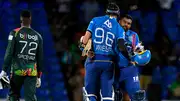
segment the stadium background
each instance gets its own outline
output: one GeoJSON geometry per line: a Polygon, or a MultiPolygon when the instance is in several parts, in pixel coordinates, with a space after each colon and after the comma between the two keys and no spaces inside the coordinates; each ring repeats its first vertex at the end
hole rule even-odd
{"type": "MultiPolygon", "coordinates": [[[[84,66],[83,68],[84,58],[80,57],[81,53],[78,48],[77,42],[84,33],[89,22],[95,16],[103,15],[108,1],[106,0],[43,0],[45,1],[37,0],[0,0],[0,65],[2,66],[6,47],[7,45],[7,38],[10,31],[15,28],[20,27],[20,12],[24,9],[29,9],[32,13],[32,28],[38,31],[43,36],[44,42],[44,69],[41,88],[37,89],[37,96],[40,101],[82,101],[81,87],[83,86],[84,66]]],[[[132,29],[138,33],[146,48],[151,50],[152,54],[152,60],[146,67],[139,67],[141,84],[142,88],[147,90],[148,97],[149,101],[159,101],[158,99],[180,99],[180,76],[178,76],[180,71],[180,8],[180,0],[116,0],[116,2],[119,6],[121,10],[121,14],[128,13],[133,17],[133,22],[132,29]]],[[[8,89],[0,90],[0,98],[4,100],[7,96],[8,89]]],[[[22,99],[23,97],[23,88],[22,90],[22,99]]]]}

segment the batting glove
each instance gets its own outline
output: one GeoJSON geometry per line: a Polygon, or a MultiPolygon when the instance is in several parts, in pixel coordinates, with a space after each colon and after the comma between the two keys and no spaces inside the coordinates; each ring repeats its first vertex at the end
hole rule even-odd
{"type": "Polygon", "coordinates": [[[144,45],[143,47],[142,43],[138,43],[138,44],[135,48],[135,52],[133,53],[137,54],[143,51],[144,51],[144,45]]]}
{"type": "Polygon", "coordinates": [[[41,85],[41,78],[37,78],[36,85],[36,86],[38,89],[41,85]]]}
{"type": "Polygon", "coordinates": [[[0,79],[8,74],[4,71],[1,71],[0,75],[0,79]]]}

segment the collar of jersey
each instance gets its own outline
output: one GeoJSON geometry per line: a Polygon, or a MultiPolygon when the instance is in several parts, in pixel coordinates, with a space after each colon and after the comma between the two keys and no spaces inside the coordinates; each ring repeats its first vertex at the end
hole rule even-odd
{"type": "Polygon", "coordinates": [[[110,17],[109,15],[105,15],[111,19],[117,20],[118,19],[114,17],[110,17]]]}
{"type": "Polygon", "coordinates": [[[25,27],[26,28],[32,28],[29,26],[30,27],[25,26],[21,26],[21,28],[25,27]]]}

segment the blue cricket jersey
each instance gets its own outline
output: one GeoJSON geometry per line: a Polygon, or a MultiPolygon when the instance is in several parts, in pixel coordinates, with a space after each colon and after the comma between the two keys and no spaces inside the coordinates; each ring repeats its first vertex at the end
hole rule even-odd
{"type": "Polygon", "coordinates": [[[113,55],[114,57],[115,53],[115,47],[117,43],[117,40],[121,38],[125,38],[124,30],[119,24],[116,19],[117,18],[110,18],[107,14],[106,16],[102,16],[93,18],[88,27],[87,30],[91,32],[92,43],[93,45],[93,50],[95,54],[95,56],[101,55],[105,55],[105,56],[107,55],[109,56],[113,55]]]}
{"type": "MultiPolygon", "coordinates": [[[[127,47],[127,49],[129,53],[133,50],[134,50],[136,46],[139,42],[139,38],[137,33],[133,31],[129,30],[125,33],[125,39],[127,47]]],[[[120,51],[118,54],[119,55],[118,58],[118,66],[120,67],[124,67],[128,66],[129,62],[127,58],[122,55],[120,51]]]]}

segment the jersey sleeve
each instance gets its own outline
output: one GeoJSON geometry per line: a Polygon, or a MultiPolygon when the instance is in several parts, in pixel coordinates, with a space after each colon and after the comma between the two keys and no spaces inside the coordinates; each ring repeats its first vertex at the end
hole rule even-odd
{"type": "Polygon", "coordinates": [[[37,52],[36,57],[37,55],[36,59],[37,57],[37,65],[38,77],[41,77],[42,73],[43,63],[43,40],[41,36],[39,36],[39,44],[37,50],[37,52]]]}
{"type": "Polygon", "coordinates": [[[6,49],[6,51],[4,59],[4,63],[2,69],[3,71],[7,72],[9,68],[11,65],[12,59],[14,54],[15,48],[14,49],[15,45],[15,34],[16,32],[15,31],[11,31],[8,38],[8,45],[6,49]]]}
{"type": "Polygon", "coordinates": [[[123,28],[118,24],[117,27],[117,39],[125,39],[125,32],[123,28]]]}
{"type": "Polygon", "coordinates": [[[95,23],[95,18],[93,18],[90,22],[88,26],[87,31],[91,32],[92,33],[95,23]]]}

